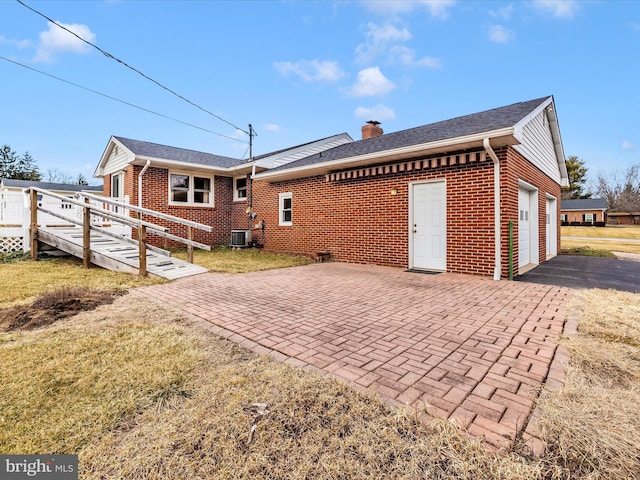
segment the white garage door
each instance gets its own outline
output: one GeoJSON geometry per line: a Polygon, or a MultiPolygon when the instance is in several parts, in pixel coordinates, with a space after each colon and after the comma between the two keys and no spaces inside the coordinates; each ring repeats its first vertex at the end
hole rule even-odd
{"type": "Polygon", "coordinates": [[[518,207],[519,211],[518,222],[518,231],[519,267],[525,266],[531,263],[530,246],[531,242],[530,241],[530,195],[529,191],[523,189],[519,189],[519,198],[518,207]]]}

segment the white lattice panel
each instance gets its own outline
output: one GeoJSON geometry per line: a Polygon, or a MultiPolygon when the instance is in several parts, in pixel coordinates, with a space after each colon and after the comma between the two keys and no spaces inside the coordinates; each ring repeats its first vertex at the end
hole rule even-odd
{"type": "Polygon", "coordinates": [[[23,249],[23,237],[0,237],[0,253],[6,254],[24,250],[23,249]]]}

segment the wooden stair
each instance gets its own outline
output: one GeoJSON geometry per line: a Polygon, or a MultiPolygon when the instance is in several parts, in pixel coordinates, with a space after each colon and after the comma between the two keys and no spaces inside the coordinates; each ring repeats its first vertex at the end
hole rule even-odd
{"type": "MultiPolygon", "coordinates": [[[[92,230],[90,240],[91,248],[90,259],[91,263],[110,270],[137,275],[139,271],[139,254],[137,245],[124,239],[120,239],[92,230]]],[[[170,256],[170,252],[156,248],[147,248],[147,273],[170,280],[199,274],[207,272],[206,268],[170,256]]],[[[37,240],[79,258],[83,258],[83,229],[76,227],[42,227],[38,227],[37,240]]]]}

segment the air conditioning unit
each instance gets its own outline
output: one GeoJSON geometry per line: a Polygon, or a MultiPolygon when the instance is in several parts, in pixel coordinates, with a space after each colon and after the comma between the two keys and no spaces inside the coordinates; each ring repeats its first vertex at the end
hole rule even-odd
{"type": "Polygon", "coordinates": [[[231,235],[231,247],[247,247],[251,241],[251,234],[250,230],[232,230],[231,235]]]}

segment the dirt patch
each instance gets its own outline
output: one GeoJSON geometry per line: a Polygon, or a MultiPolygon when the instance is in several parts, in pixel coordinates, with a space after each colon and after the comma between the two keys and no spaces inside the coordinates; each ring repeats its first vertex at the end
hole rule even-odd
{"type": "Polygon", "coordinates": [[[73,287],[47,292],[30,305],[23,305],[0,309],[0,331],[30,330],[50,325],[57,321],[71,317],[81,312],[90,311],[104,304],[110,304],[118,297],[124,294],[126,290],[117,289],[107,290],[93,290],[81,287],[73,287]]]}

